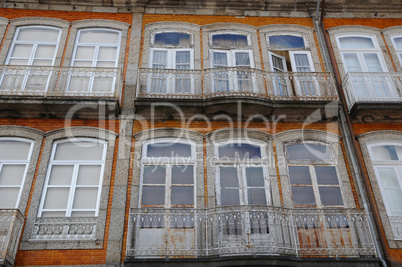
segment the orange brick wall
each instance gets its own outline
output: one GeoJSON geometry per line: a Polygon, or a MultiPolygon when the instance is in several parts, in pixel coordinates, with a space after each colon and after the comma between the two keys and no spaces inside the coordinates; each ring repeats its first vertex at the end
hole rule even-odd
{"type": "Polygon", "coordinates": [[[324,21],[325,27],[328,29],[332,27],[338,26],[353,25],[361,25],[374,27],[382,29],[388,27],[402,25],[402,19],[379,19],[381,18],[375,19],[353,18],[344,19],[330,18],[325,18],[324,21]]]}

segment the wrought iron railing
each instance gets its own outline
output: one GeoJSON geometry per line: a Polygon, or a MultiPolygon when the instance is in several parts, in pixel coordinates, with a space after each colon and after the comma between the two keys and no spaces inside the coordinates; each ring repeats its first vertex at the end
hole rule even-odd
{"type": "Polygon", "coordinates": [[[402,73],[389,73],[381,72],[377,73],[373,72],[349,72],[346,76],[343,83],[343,89],[347,98],[348,108],[350,109],[357,103],[368,103],[391,102],[402,102],[402,73]]]}
{"type": "Polygon", "coordinates": [[[0,264],[2,267],[5,261],[9,264],[13,265],[17,251],[20,238],[24,221],[24,217],[21,212],[15,209],[1,209],[0,212],[0,264]]]}
{"type": "Polygon", "coordinates": [[[120,99],[123,81],[121,69],[117,68],[97,68],[75,67],[36,66],[0,65],[0,95],[38,96],[85,97],[102,97],[120,99]]]}
{"type": "Polygon", "coordinates": [[[318,72],[268,72],[251,68],[238,67],[234,68],[214,68],[202,70],[168,69],[148,69],[144,68],[139,70],[137,89],[137,98],[171,98],[202,99],[216,97],[236,96],[243,97],[255,97],[275,100],[308,101],[332,101],[338,99],[333,78],[330,73],[318,72]]]}
{"type": "Polygon", "coordinates": [[[41,218],[37,218],[34,225],[30,241],[47,241],[51,240],[55,241],[60,240],[60,241],[75,240],[95,240],[96,230],[96,225],[97,221],[95,217],[43,217],[41,218]]]}
{"type": "Polygon", "coordinates": [[[343,257],[375,256],[375,252],[372,238],[365,213],[359,209],[309,209],[289,209],[267,206],[231,206],[206,209],[170,209],[148,208],[130,209],[126,257],[201,257],[223,255],[271,255],[343,257]]]}

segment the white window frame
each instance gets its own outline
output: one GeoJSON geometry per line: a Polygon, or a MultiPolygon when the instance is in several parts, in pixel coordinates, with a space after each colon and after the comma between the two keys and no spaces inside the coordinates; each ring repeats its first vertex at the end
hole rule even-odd
{"type": "Polygon", "coordinates": [[[388,201],[386,197],[386,193],[379,174],[378,169],[380,167],[384,167],[393,168],[395,171],[401,191],[402,189],[402,159],[398,160],[399,161],[393,160],[384,160],[382,161],[374,159],[373,153],[372,149],[375,147],[389,145],[402,147],[402,143],[397,141],[393,142],[380,142],[372,143],[367,145],[370,157],[372,164],[381,193],[382,198],[385,205],[386,210],[388,217],[397,217],[402,215],[392,215],[388,201]]]}
{"type": "MultiPolygon", "coordinates": [[[[292,185],[290,177],[289,167],[308,167],[310,175],[311,181],[311,186],[313,190],[315,202],[315,207],[320,208],[329,208],[333,207],[338,208],[346,206],[346,198],[345,198],[341,176],[337,165],[330,145],[320,142],[314,142],[306,141],[304,142],[287,144],[285,148],[286,156],[288,159],[288,153],[287,148],[292,145],[303,144],[312,144],[319,145],[327,147],[331,156],[331,161],[325,160],[291,160],[287,159],[287,172],[289,175],[289,179],[290,191],[292,191],[292,185]],[[321,196],[319,190],[319,186],[330,187],[339,187],[341,194],[343,205],[322,205],[321,200],[321,196]],[[317,176],[316,177],[315,167],[334,167],[335,169],[338,181],[338,185],[318,185],[317,176]]],[[[293,195],[291,192],[292,202],[295,207],[310,207],[314,205],[295,205],[293,201],[293,195]]]]}
{"type": "MultiPolygon", "coordinates": [[[[283,56],[275,53],[275,51],[284,51],[288,52],[292,69],[291,72],[299,73],[296,68],[296,64],[294,56],[296,54],[306,54],[308,59],[310,70],[311,68],[310,72],[315,72],[314,62],[313,62],[311,53],[310,44],[307,39],[305,35],[285,32],[278,34],[267,34],[266,38],[268,46],[268,52],[270,67],[271,72],[275,72],[272,60],[272,55],[276,56],[281,58],[284,66],[285,71],[283,72],[288,72],[286,61],[286,58],[283,56]],[[304,43],[304,48],[280,48],[270,47],[270,43],[269,38],[274,36],[293,36],[302,38],[304,43]]],[[[300,96],[306,95],[321,96],[318,81],[302,81],[298,80],[296,75],[296,77],[294,86],[296,91],[300,96]],[[314,93],[306,87],[305,84],[311,82],[312,84],[309,89],[313,89],[314,93]]],[[[292,95],[291,88],[293,87],[288,77],[281,78],[277,76],[273,85],[275,95],[283,96],[283,90],[280,85],[285,86],[286,96],[292,95]]]]}
{"type": "MultiPolygon", "coordinates": [[[[175,58],[176,52],[186,51],[190,51],[190,70],[194,68],[194,49],[190,47],[188,48],[169,48],[168,46],[164,47],[156,46],[158,47],[151,47],[150,50],[149,68],[153,68],[153,61],[154,51],[167,51],[167,64],[166,69],[170,69],[175,70],[176,68],[176,62],[175,58]]],[[[167,75],[169,74],[163,75],[159,76],[158,75],[158,79],[166,79],[166,91],[163,93],[171,94],[175,94],[175,88],[176,79],[174,75],[167,75]]],[[[194,94],[194,89],[195,85],[194,77],[190,78],[190,90],[189,94],[194,94]]],[[[150,94],[151,92],[152,77],[150,77],[148,83],[147,90],[150,94]]]]}
{"type": "Polygon", "coordinates": [[[396,38],[402,38],[402,35],[395,35],[391,36],[392,43],[394,47],[396,53],[400,63],[401,68],[402,66],[402,46],[401,48],[397,48],[396,44],[394,40],[396,38]]]}
{"type": "MultiPolygon", "coordinates": [[[[227,57],[227,68],[232,68],[243,67],[245,66],[237,66],[235,57],[236,53],[248,53],[250,61],[250,69],[253,69],[255,67],[254,63],[253,52],[251,48],[249,49],[232,49],[228,50],[218,49],[210,49],[210,59],[211,68],[214,68],[213,55],[215,52],[222,53],[226,53],[227,57]]],[[[239,88],[239,80],[237,76],[237,72],[238,71],[234,70],[227,71],[228,83],[229,92],[233,91],[238,92],[242,92],[241,88],[239,88]]],[[[256,82],[254,77],[252,76],[250,79],[253,92],[256,92],[256,82]]],[[[218,93],[217,88],[215,88],[214,77],[212,81],[213,92],[218,93]]],[[[220,68],[225,68],[223,67],[217,67],[220,68]]],[[[223,91],[218,91],[221,92],[223,91]]]]}
{"type": "MultiPolygon", "coordinates": [[[[0,185],[0,188],[15,188],[19,187],[19,192],[17,198],[16,204],[14,208],[18,208],[20,201],[22,192],[24,187],[28,169],[30,163],[34,145],[34,141],[28,139],[20,138],[16,138],[2,137],[1,136],[0,141],[13,141],[18,142],[29,143],[30,144],[30,148],[28,154],[28,156],[26,160],[0,160],[0,174],[4,165],[25,165],[25,169],[23,177],[19,186],[17,185],[0,185]]],[[[0,209],[2,208],[1,206],[0,209]]]]}
{"type": "Polygon", "coordinates": [[[344,54],[347,53],[354,53],[357,55],[362,72],[368,72],[367,67],[363,58],[363,54],[366,53],[376,54],[378,57],[382,71],[383,72],[388,72],[379,44],[376,37],[374,35],[366,34],[365,35],[359,34],[344,34],[340,35],[336,35],[336,40],[339,51],[341,55],[345,70],[346,73],[349,72],[347,68],[345,59],[344,58],[344,54]],[[374,46],[374,48],[361,49],[362,48],[343,48],[341,47],[340,38],[344,38],[345,37],[359,37],[372,39],[371,40],[374,46]]]}
{"type": "Polygon", "coordinates": [[[71,142],[67,139],[54,142],[52,146],[52,150],[49,161],[47,171],[45,182],[40,203],[37,217],[42,217],[42,212],[65,212],[65,217],[71,217],[72,209],[74,198],[75,192],[77,187],[86,187],[84,186],[77,186],[78,170],[79,166],[92,165],[100,165],[101,167],[99,182],[98,186],[86,186],[89,187],[98,188],[97,198],[96,205],[95,209],[80,209],[77,211],[88,211],[95,212],[94,217],[98,217],[99,213],[99,209],[101,198],[103,180],[108,142],[103,140],[88,138],[80,138],[79,141],[86,142],[98,143],[103,144],[102,160],[56,160],[54,159],[58,144],[67,143],[71,142]],[[63,187],[70,188],[66,212],[64,209],[44,209],[45,202],[47,193],[47,189],[53,187],[48,185],[53,165],[63,165],[74,166],[73,176],[70,185],[59,185],[53,186],[58,188],[63,187]]]}
{"type": "MultiPolygon", "coordinates": [[[[105,61],[115,62],[113,68],[117,68],[118,64],[121,46],[121,38],[122,34],[120,30],[116,30],[107,28],[85,28],[77,31],[76,38],[74,45],[74,49],[72,54],[70,66],[74,67],[75,61],[83,61],[92,62],[91,67],[85,67],[88,68],[97,68],[96,64],[98,61],[99,51],[100,47],[111,47],[116,48],[116,56],[115,60],[102,60],[105,61]],[[89,31],[91,30],[102,30],[111,32],[118,33],[118,43],[80,43],[79,41],[81,33],[85,31],[89,31]],[[80,46],[94,47],[94,57],[92,60],[88,60],[76,59],[77,48],[80,46]]],[[[93,90],[94,78],[97,76],[95,72],[90,72],[89,77],[90,75],[90,80],[88,84],[88,88],[87,92],[92,92],[93,90]]],[[[110,91],[112,94],[115,89],[116,80],[116,76],[113,77],[112,87],[110,91]]],[[[70,80],[69,78],[67,89],[69,92],[70,88],[70,80]]],[[[80,68],[86,68],[84,67],[77,67],[80,68]]]]}
{"type": "Polygon", "coordinates": [[[250,205],[248,202],[247,188],[248,190],[246,173],[245,169],[248,167],[261,167],[263,171],[264,180],[264,184],[266,199],[267,206],[271,204],[271,192],[269,181],[269,172],[265,161],[266,157],[266,144],[255,140],[238,139],[234,139],[229,142],[227,140],[216,142],[214,144],[214,153],[216,161],[214,162],[215,170],[215,178],[216,196],[217,206],[221,207],[220,180],[220,167],[233,167],[237,169],[237,177],[239,184],[239,195],[240,205],[250,205]],[[256,162],[256,160],[250,159],[247,161],[242,160],[241,162],[236,161],[236,159],[227,159],[229,158],[221,159],[219,156],[219,148],[229,144],[248,144],[260,147],[261,158],[256,162]]]}
{"type": "MultiPolygon", "coordinates": [[[[11,58],[11,54],[13,53],[15,45],[22,44],[33,45],[31,53],[28,59],[28,64],[22,66],[32,66],[33,61],[35,58],[35,54],[37,50],[38,45],[55,45],[54,53],[53,56],[52,61],[50,66],[54,66],[55,61],[57,52],[59,47],[61,35],[62,33],[62,29],[57,27],[37,25],[33,25],[29,26],[21,26],[16,29],[5,61],[5,65],[8,65],[11,58]],[[58,37],[56,42],[36,41],[18,41],[17,38],[21,29],[29,29],[32,28],[43,28],[50,29],[58,31],[58,37]]],[[[21,74],[21,76],[24,75],[24,77],[21,83],[19,90],[24,91],[30,91],[26,89],[28,79],[30,75],[31,71],[28,70],[26,74],[21,74]]],[[[47,79],[46,84],[44,90],[39,91],[41,92],[49,90],[49,85],[50,79],[52,72],[46,74],[32,75],[39,76],[44,76],[44,79],[47,79]]],[[[0,79],[0,85],[2,85],[5,74],[3,74],[0,79]]],[[[15,58],[18,59],[18,57],[15,58]]]]}
{"type": "Polygon", "coordinates": [[[195,142],[190,140],[180,139],[181,140],[170,138],[159,138],[156,139],[144,141],[142,149],[141,169],[140,176],[140,189],[139,198],[138,202],[139,208],[146,207],[153,208],[151,207],[169,209],[172,207],[171,202],[171,193],[172,177],[171,172],[172,166],[181,165],[189,165],[193,166],[193,208],[197,208],[196,195],[197,190],[196,175],[196,170],[197,166],[196,159],[195,142]],[[143,206],[142,203],[143,185],[144,185],[143,181],[144,167],[146,166],[162,166],[166,168],[165,179],[165,197],[164,206],[162,207],[158,205],[154,206],[150,205],[143,206]],[[147,149],[148,145],[157,144],[161,144],[161,143],[184,144],[190,146],[191,152],[191,157],[148,157],[147,153],[147,149]]]}

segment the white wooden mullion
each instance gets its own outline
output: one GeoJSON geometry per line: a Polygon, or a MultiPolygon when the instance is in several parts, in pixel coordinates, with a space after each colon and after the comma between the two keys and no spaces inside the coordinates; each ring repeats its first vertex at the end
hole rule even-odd
{"type": "Polygon", "coordinates": [[[73,176],[72,176],[70,189],[68,202],[67,203],[67,212],[66,216],[69,217],[71,217],[71,211],[73,206],[75,193],[77,181],[77,179],[79,168],[79,164],[74,164],[73,176]]]}

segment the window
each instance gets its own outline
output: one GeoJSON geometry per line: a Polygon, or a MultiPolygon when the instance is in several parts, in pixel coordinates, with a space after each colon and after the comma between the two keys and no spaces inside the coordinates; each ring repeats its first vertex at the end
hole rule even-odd
{"type": "Polygon", "coordinates": [[[175,142],[173,143],[168,140],[161,139],[152,143],[144,144],[141,175],[142,177],[142,184],[141,199],[140,203],[141,207],[179,208],[187,208],[195,207],[195,195],[194,191],[195,181],[195,158],[192,144],[186,141],[175,142]]]}
{"type": "Polygon", "coordinates": [[[401,67],[402,65],[402,36],[396,36],[392,37],[392,39],[395,49],[396,52],[399,60],[400,62],[401,67]]]}
{"type": "Polygon", "coordinates": [[[303,142],[305,143],[287,145],[286,149],[288,164],[288,169],[294,207],[323,207],[344,206],[342,192],[338,177],[336,166],[332,162],[332,157],[331,152],[328,146],[321,144],[303,142]]]}
{"type": "Polygon", "coordinates": [[[368,146],[371,160],[373,164],[374,169],[387,212],[388,216],[402,216],[402,144],[394,143],[383,143],[381,144],[373,144],[368,146]]]}
{"type": "Polygon", "coordinates": [[[19,201],[23,187],[33,147],[33,143],[24,139],[16,138],[0,138],[0,208],[9,208],[13,209],[18,207],[19,201]]]}
{"type": "Polygon", "coordinates": [[[72,142],[66,140],[55,142],[51,154],[43,193],[38,214],[38,217],[91,217],[98,216],[100,197],[102,185],[107,143],[103,141],[90,139],[81,139],[80,141],[72,142]]]}
{"type": "Polygon", "coordinates": [[[216,146],[216,153],[218,157],[216,186],[217,190],[217,202],[218,206],[242,205],[269,205],[269,198],[267,179],[267,172],[262,163],[262,145],[260,145],[239,142],[221,145],[216,146]]]}
{"type": "MultiPolygon", "coordinates": [[[[50,66],[54,65],[57,50],[59,43],[61,32],[61,30],[57,28],[44,26],[28,26],[17,28],[7,57],[5,63],[7,65],[18,65],[41,66],[50,66]]],[[[1,89],[6,90],[47,91],[51,72],[42,71],[38,73],[29,68],[10,74],[2,75],[1,80],[1,89]]]]}
{"type": "MultiPolygon", "coordinates": [[[[97,29],[83,29],[78,31],[74,51],[71,62],[71,66],[77,67],[100,68],[117,68],[121,37],[121,32],[116,30],[104,29],[95,28],[97,29]]],[[[87,70],[83,69],[79,75],[71,75],[68,88],[69,91],[100,92],[113,92],[116,77],[107,72],[107,70],[98,69],[94,70],[87,70]]]]}
{"type": "Polygon", "coordinates": [[[155,69],[175,69],[175,75],[170,75],[165,71],[156,72],[151,78],[149,91],[155,93],[178,93],[183,94],[193,93],[194,81],[190,77],[188,70],[194,68],[194,59],[191,35],[187,33],[171,32],[167,32],[163,33],[156,33],[153,35],[152,46],[150,50],[150,54],[149,67],[155,69]]]}
{"type": "Polygon", "coordinates": [[[241,92],[243,91],[250,92],[254,91],[253,82],[249,68],[254,68],[253,54],[250,43],[249,36],[237,34],[212,34],[210,43],[211,47],[210,55],[211,57],[211,68],[221,68],[213,71],[213,84],[214,92],[223,92],[236,91],[241,92]]]}
{"type": "MultiPolygon", "coordinates": [[[[271,71],[280,73],[289,71],[298,72],[315,72],[314,67],[310,51],[309,51],[304,37],[293,35],[273,35],[268,37],[269,56],[271,71]]],[[[300,95],[319,95],[318,84],[315,82],[311,81],[310,82],[306,76],[304,79],[296,79],[294,86],[300,95]]],[[[285,96],[292,95],[292,86],[291,82],[286,75],[277,75],[274,80],[274,90],[276,95],[285,96]]]]}
{"type": "MultiPolygon", "coordinates": [[[[342,60],[345,67],[345,72],[386,72],[387,70],[378,44],[376,38],[369,36],[347,35],[345,36],[337,36],[338,45],[342,60]]],[[[355,77],[353,81],[353,88],[356,95],[361,97],[368,96],[392,96],[392,91],[390,85],[384,81],[379,80],[377,81],[374,80],[372,85],[367,84],[366,77],[355,77]]]]}

